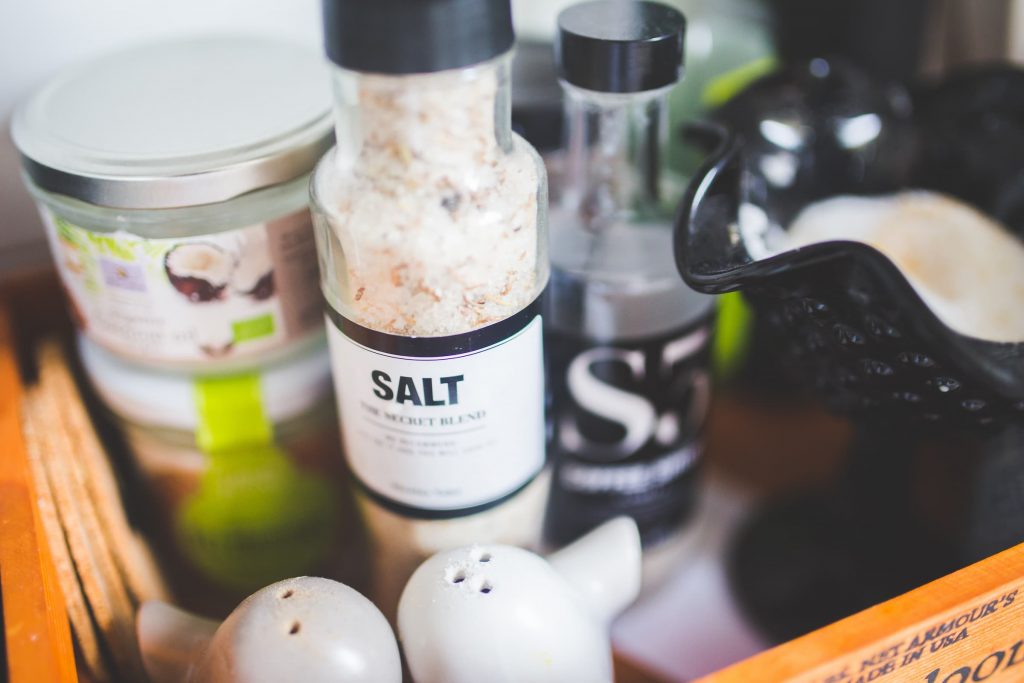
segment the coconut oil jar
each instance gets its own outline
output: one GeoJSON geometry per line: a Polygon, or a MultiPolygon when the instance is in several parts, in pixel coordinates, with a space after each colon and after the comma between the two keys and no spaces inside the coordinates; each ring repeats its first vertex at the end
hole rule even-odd
{"type": "Polygon", "coordinates": [[[127,360],[161,369],[204,370],[252,366],[290,355],[323,340],[314,240],[307,205],[308,174],[332,142],[331,101],[322,60],[294,46],[253,38],[210,37],[191,41],[153,45],[109,56],[53,79],[15,112],[11,134],[22,156],[26,182],[38,205],[73,318],[88,339],[127,360]]]}
{"type": "Polygon", "coordinates": [[[200,602],[195,608],[214,613],[269,582],[309,573],[359,583],[359,534],[338,442],[328,356],[322,346],[264,369],[216,375],[153,372],[126,362],[80,335],[79,349],[85,373],[118,428],[148,506],[151,529],[180,593],[200,602]]]}

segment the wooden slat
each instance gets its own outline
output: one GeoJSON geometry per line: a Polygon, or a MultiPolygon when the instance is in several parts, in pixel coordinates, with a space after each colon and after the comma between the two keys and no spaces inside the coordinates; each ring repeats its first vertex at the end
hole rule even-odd
{"type": "Polygon", "coordinates": [[[77,681],[71,635],[62,595],[36,504],[36,497],[24,448],[19,410],[21,387],[13,352],[13,342],[6,309],[0,306],[0,588],[3,592],[3,617],[9,680],[13,683],[34,683],[43,681],[61,683],[77,681]]]}
{"type": "Polygon", "coordinates": [[[60,517],[54,492],[47,475],[47,460],[51,455],[52,425],[41,416],[31,397],[27,396],[21,405],[23,421],[23,436],[36,492],[43,529],[48,540],[59,583],[63,593],[74,642],[79,679],[85,679],[88,673],[100,681],[108,681],[112,678],[93,619],[80,582],[78,578],[68,542],[60,522],[60,517]]]}
{"type": "Polygon", "coordinates": [[[882,683],[897,682],[948,683],[1024,681],[1024,543],[905,594],[701,679],[702,683],[781,682],[806,683],[882,683]]]}
{"type": "MultiPolygon", "coordinates": [[[[126,681],[141,681],[145,677],[138,651],[134,629],[135,600],[127,578],[156,575],[156,569],[146,566],[147,557],[134,554],[136,537],[126,521],[114,476],[70,375],[62,352],[51,340],[37,343],[38,381],[27,389],[23,409],[27,418],[25,437],[33,436],[29,443],[40,451],[47,481],[52,491],[59,523],[83,593],[99,636],[111,658],[117,676],[126,681]],[[99,479],[106,479],[106,486],[101,488],[94,483],[99,479]],[[85,452],[92,452],[91,462],[85,462],[85,452]],[[100,513],[99,504],[106,507],[106,518],[100,513]]],[[[133,581],[141,598],[162,598],[166,595],[154,581],[133,581]]],[[[72,624],[82,646],[84,634],[72,614],[72,624]]]]}

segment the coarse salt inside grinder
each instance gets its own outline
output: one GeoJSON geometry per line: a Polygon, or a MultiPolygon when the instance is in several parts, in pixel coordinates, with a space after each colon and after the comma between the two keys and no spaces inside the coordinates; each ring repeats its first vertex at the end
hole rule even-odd
{"type": "Polygon", "coordinates": [[[364,512],[377,549],[378,604],[389,613],[406,578],[423,558],[443,548],[478,541],[530,544],[538,540],[545,493],[544,386],[539,296],[547,283],[545,174],[537,154],[511,131],[509,65],[513,39],[509,0],[417,2],[394,0],[373,3],[333,0],[325,4],[325,43],[334,68],[338,144],[319,165],[311,188],[331,348],[347,458],[364,494],[364,512]]]}

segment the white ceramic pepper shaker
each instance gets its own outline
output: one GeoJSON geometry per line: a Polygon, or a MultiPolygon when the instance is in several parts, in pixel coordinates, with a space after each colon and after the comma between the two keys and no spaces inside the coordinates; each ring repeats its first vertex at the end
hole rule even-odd
{"type": "Polygon", "coordinates": [[[275,583],[249,596],[221,625],[159,602],[145,602],[138,613],[137,628],[143,661],[152,683],[279,683],[285,680],[306,683],[401,683],[402,677],[400,657],[392,630],[383,615],[363,595],[341,583],[322,578],[300,577],[275,583]]]}
{"type": "Polygon", "coordinates": [[[608,627],[612,619],[635,599],[640,589],[641,563],[640,537],[635,522],[623,516],[608,522],[546,559],[519,548],[500,545],[475,545],[437,554],[420,566],[407,584],[399,605],[398,626],[406,661],[416,683],[497,683],[527,681],[534,683],[600,683],[614,680],[608,627]]]}
{"type": "Polygon", "coordinates": [[[533,544],[539,540],[545,484],[544,385],[540,298],[548,279],[545,173],[535,150],[511,131],[510,54],[514,39],[509,0],[374,0],[325,0],[325,42],[334,70],[337,145],[319,164],[311,188],[329,338],[346,454],[362,493],[363,510],[376,545],[377,602],[390,615],[402,586],[419,561],[439,550],[478,541],[533,544]]]}

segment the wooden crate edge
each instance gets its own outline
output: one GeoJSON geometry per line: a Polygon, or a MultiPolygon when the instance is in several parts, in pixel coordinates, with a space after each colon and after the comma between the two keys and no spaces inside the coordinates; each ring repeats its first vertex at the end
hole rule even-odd
{"type": "Polygon", "coordinates": [[[890,681],[921,681],[925,683],[976,681],[1024,680],[1024,564],[1024,543],[897,597],[700,679],[698,683],[770,682],[779,681],[806,683],[886,683],[890,681]]]}
{"type": "Polygon", "coordinates": [[[0,442],[2,449],[0,460],[0,588],[3,592],[3,621],[6,644],[7,674],[11,682],[49,681],[72,683],[78,680],[69,624],[64,606],[64,601],[36,503],[37,498],[29,467],[21,430],[20,407],[22,388],[14,354],[14,346],[7,308],[0,301],[0,442]]]}

